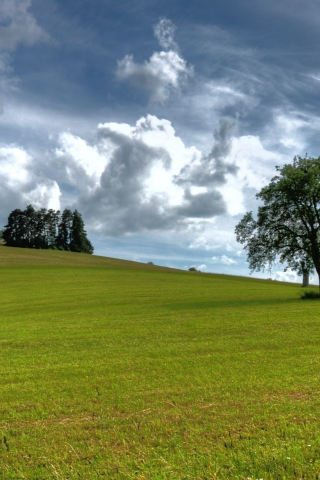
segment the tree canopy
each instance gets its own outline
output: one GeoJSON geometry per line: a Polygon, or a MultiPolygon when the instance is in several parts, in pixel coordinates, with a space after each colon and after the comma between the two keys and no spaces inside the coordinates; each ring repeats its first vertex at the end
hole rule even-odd
{"type": "Polygon", "coordinates": [[[81,215],[76,209],[73,213],[70,209],[65,209],[61,215],[59,211],[42,208],[36,211],[32,205],[28,205],[25,210],[15,209],[9,215],[8,222],[1,236],[8,246],[31,248],[54,249],[67,250],[75,252],[80,252],[92,254],[94,249],[86,234],[84,227],[84,223],[81,215]]]}
{"type": "Polygon", "coordinates": [[[252,212],[247,212],[241,221],[237,225],[235,230],[238,241],[243,244],[247,252],[247,258],[251,271],[259,271],[266,268],[271,269],[273,264],[278,260],[299,274],[304,274],[315,269],[319,276],[320,285],[320,158],[303,157],[297,156],[292,163],[276,168],[279,173],[256,196],[264,204],[258,208],[257,219],[254,219],[252,212]]]}

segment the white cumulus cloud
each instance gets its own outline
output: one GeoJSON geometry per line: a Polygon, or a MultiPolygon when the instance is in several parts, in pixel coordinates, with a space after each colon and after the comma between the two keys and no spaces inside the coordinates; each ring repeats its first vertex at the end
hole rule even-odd
{"type": "Polygon", "coordinates": [[[298,280],[298,274],[290,269],[286,270],[288,271],[276,271],[272,278],[279,281],[296,283],[298,280]]]}
{"type": "Polygon", "coordinates": [[[214,263],[226,265],[230,266],[232,265],[236,265],[237,263],[236,261],[231,258],[226,256],[227,255],[223,255],[220,257],[215,256],[210,259],[214,262],[212,263],[214,263]]]}
{"type": "Polygon", "coordinates": [[[118,62],[118,67],[117,74],[120,79],[125,80],[129,80],[136,86],[145,88],[150,93],[151,101],[158,102],[163,102],[169,97],[170,91],[179,89],[182,82],[192,73],[192,69],[187,66],[187,62],[174,51],[163,51],[154,53],[149,60],[141,64],[136,63],[132,55],[126,55],[122,60],[118,62]]]}
{"type": "MultiPolygon", "coordinates": [[[[84,169],[88,176],[98,179],[104,170],[108,160],[106,155],[100,153],[96,145],[91,146],[83,139],[68,132],[65,132],[59,135],[59,145],[56,151],[58,158],[62,159],[68,156],[76,167],[81,167],[84,169]]],[[[70,164],[69,160],[69,176],[71,173],[70,164]]],[[[112,149],[110,145],[110,152],[112,149]]]]}
{"type": "Polygon", "coordinates": [[[231,216],[245,213],[248,208],[246,204],[245,189],[248,188],[258,191],[266,185],[275,174],[275,170],[274,166],[277,164],[285,163],[285,158],[279,153],[266,149],[258,136],[243,136],[239,137],[233,136],[231,140],[230,150],[225,158],[225,162],[234,165],[237,170],[235,175],[228,173],[225,178],[225,183],[217,187],[227,204],[228,212],[231,216]]]}
{"type": "Polygon", "coordinates": [[[58,209],[60,208],[60,197],[61,193],[58,184],[55,180],[44,177],[37,173],[37,168],[35,168],[35,161],[24,149],[14,146],[5,146],[0,148],[0,200],[2,207],[2,211],[8,213],[14,208],[24,208],[27,204],[32,203],[36,208],[44,207],[58,209]]]}
{"type": "MultiPolygon", "coordinates": [[[[64,191],[62,198],[73,198],[73,205],[81,210],[89,224],[94,228],[109,235],[120,235],[149,230],[178,230],[203,220],[207,221],[226,212],[226,205],[220,193],[214,188],[207,188],[189,180],[180,184],[176,180],[187,166],[199,163],[204,154],[194,146],[187,147],[175,131],[170,121],[149,115],[138,120],[135,125],[112,122],[99,125],[96,142],[90,144],[85,140],[68,132],[60,134],[53,158],[46,168],[47,176],[61,185],[64,191]]],[[[218,133],[215,137],[216,144],[213,149],[219,157],[218,174],[220,186],[224,181],[223,152],[225,147],[223,138],[218,133]]]]}
{"type": "Polygon", "coordinates": [[[190,249],[217,250],[218,255],[212,260],[229,266],[237,262],[223,253],[233,252],[236,256],[237,247],[221,239],[225,237],[224,230],[217,219],[229,214],[229,218],[244,211],[244,189],[249,187],[257,190],[268,179],[270,164],[274,159],[273,153],[264,149],[258,137],[236,137],[236,121],[227,117],[221,119],[219,128],[214,135],[214,144],[208,156],[194,146],[188,147],[176,133],[170,121],[148,115],[139,119],[135,125],[112,122],[98,125],[96,142],[91,143],[68,132],[61,133],[58,139],[58,145],[48,168],[48,176],[64,188],[66,198],[73,199],[72,205],[81,210],[90,226],[100,232],[112,236],[116,236],[151,230],[177,230],[190,228],[202,231],[216,219],[213,235],[199,235],[190,245],[190,249]],[[263,159],[258,163],[257,158],[263,159]]]}
{"type": "Polygon", "coordinates": [[[210,250],[216,250],[221,248],[221,245],[215,243],[211,240],[203,236],[199,237],[198,237],[192,241],[189,245],[190,250],[191,249],[197,249],[209,251],[210,250]]]}
{"type": "Polygon", "coordinates": [[[149,92],[151,101],[156,102],[164,102],[169,96],[171,91],[178,90],[188,77],[193,74],[193,68],[181,57],[173,40],[175,28],[173,24],[169,20],[163,19],[154,27],[155,36],[159,39],[160,45],[166,50],[153,53],[150,59],[141,64],[134,61],[133,55],[127,55],[121,60],[118,63],[117,75],[119,79],[129,81],[136,86],[146,89],[149,92]]]}

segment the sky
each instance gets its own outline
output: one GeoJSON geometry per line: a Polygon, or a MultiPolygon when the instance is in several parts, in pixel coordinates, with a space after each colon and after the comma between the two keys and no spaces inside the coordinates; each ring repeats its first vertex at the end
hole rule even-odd
{"type": "MultiPolygon", "coordinates": [[[[10,211],[31,204],[36,208],[77,209],[82,213],[89,238],[94,245],[96,254],[185,269],[192,267],[208,272],[249,276],[245,250],[236,242],[234,228],[248,210],[256,212],[259,205],[255,195],[276,173],[275,166],[291,162],[296,155],[320,156],[320,3],[316,0],[197,0],[122,0],[0,0],[0,225],[4,226],[10,211]]],[[[253,275],[287,281],[300,281],[294,272],[283,272],[283,265],[275,265],[273,271],[253,275]]]]}

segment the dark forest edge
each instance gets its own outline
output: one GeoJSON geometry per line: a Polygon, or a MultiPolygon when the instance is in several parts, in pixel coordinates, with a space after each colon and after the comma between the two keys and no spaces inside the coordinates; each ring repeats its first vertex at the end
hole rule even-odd
{"type": "Polygon", "coordinates": [[[7,224],[2,232],[2,238],[6,246],[15,247],[43,249],[63,250],[75,252],[93,254],[94,248],[87,236],[82,215],[76,210],[72,211],[66,208],[63,212],[42,208],[37,211],[32,205],[28,205],[25,210],[15,209],[9,215],[7,224]]]}

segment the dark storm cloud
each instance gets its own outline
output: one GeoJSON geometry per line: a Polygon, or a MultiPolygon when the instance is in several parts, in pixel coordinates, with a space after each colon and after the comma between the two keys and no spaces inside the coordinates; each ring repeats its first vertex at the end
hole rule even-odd
{"type": "Polygon", "coordinates": [[[210,218],[227,212],[227,205],[217,187],[224,185],[227,181],[226,176],[228,174],[237,175],[238,167],[233,164],[226,162],[226,158],[230,152],[232,144],[232,140],[236,127],[236,122],[230,118],[221,118],[219,130],[214,133],[214,145],[209,155],[201,158],[200,164],[187,164],[173,180],[176,184],[185,188],[184,197],[184,203],[176,209],[177,214],[195,218],[210,218]],[[193,186],[207,188],[207,192],[192,194],[190,188],[193,186]]]}
{"type": "Polygon", "coordinates": [[[202,158],[200,164],[194,165],[190,164],[185,166],[178,175],[174,178],[174,182],[178,185],[195,186],[207,187],[212,188],[223,185],[226,181],[226,175],[228,174],[237,175],[238,167],[230,163],[226,163],[225,159],[230,152],[232,144],[232,140],[236,126],[236,122],[230,118],[222,118],[220,121],[220,128],[214,135],[214,145],[209,155],[202,158]]]}
{"type": "Polygon", "coordinates": [[[52,159],[49,164],[44,167],[46,174],[53,178],[60,184],[65,184],[80,191],[86,191],[94,187],[96,181],[88,174],[83,166],[79,164],[79,162],[69,154],[63,153],[52,159]]]}
{"type": "Polygon", "coordinates": [[[101,176],[99,184],[89,193],[80,195],[78,203],[85,216],[90,219],[92,224],[102,224],[102,230],[106,233],[112,235],[120,235],[145,230],[166,229],[173,226],[174,219],[171,211],[165,211],[166,197],[159,195],[146,196],[144,183],[148,177],[152,166],[159,161],[167,168],[171,160],[166,150],[150,147],[140,140],[121,133],[113,131],[107,127],[99,128],[99,140],[101,152],[104,149],[103,144],[105,140],[111,141],[116,148],[111,156],[109,162],[101,176]]]}
{"type": "Polygon", "coordinates": [[[213,190],[203,193],[195,194],[193,195],[187,187],[184,194],[184,203],[180,206],[175,209],[176,214],[188,218],[211,218],[215,216],[223,214],[227,212],[226,204],[220,192],[213,190]]]}

